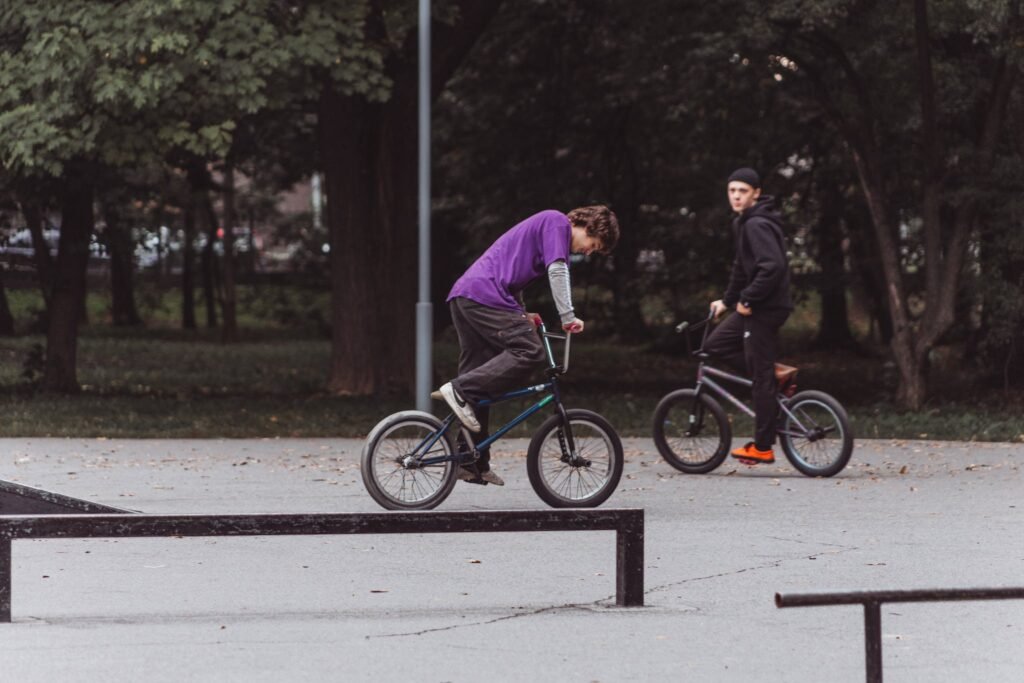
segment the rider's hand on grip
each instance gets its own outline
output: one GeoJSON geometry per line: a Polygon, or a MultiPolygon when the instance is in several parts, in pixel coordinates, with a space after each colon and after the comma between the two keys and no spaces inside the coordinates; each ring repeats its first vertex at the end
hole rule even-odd
{"type": "Polygon", "coordinates": [[[579,333],[583,331],[585,325],[583,321],[577,318],[570,322],[562,325],[563,330],[569,333],[579,333]]]}
{"type": "Polygon", "coordinates": [[[710,309],[711,317],[715,319],[720,317],[728,310],[724,303],[722,299],[713,301],[710,305],[710,309]]]}

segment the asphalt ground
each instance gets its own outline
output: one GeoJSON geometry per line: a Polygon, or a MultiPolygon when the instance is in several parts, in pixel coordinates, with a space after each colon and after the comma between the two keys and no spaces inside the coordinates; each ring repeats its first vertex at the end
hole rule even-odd
{"type": "MultiPolygon", "coordinates": [[[[66,540],[23,540],[13,542],[13,624],[0,624],[0,671],[6,681],[628,681],[863,681],[865,673],[862,608],[855,606],[777,609],[774,593],[931,588],[1024,587],[1024,445],[860,440],[848,469],[833,479],[806,479],[785,462],[751,468],[728,462],[711,475],[679,474],[658,457],[649,439],[627,439],[625,472],[619,489],[605,506],[646,509],[645,607],[615,607],[615,545],[613,532],[66,540]]],[[[379,512],[362,487],[358,464],[361,441],[336,439],[228,441],[0,439],[0,478],[108,504],[154,513],[379,512]]],[[[882,618],[885,681],[1024,681],[1024,600],[883,605],[882,618]]],[[[459,485],[440,510],[543,509],[524,472],[525,440],[509,440],[496,449],[492,465],[507,481],[506,487],[459,485]]]]}

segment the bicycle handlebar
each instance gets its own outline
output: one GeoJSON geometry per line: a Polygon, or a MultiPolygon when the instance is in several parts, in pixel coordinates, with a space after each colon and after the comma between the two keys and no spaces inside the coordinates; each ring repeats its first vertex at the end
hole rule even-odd
{"type": "Polygon", "coordinates": [[[677,325],[674,330],[678,333],[682,333],[688,329],[695,331],[698,330],[712,322],[714,317],[713,313],[709,313],[708,317],[698,322],[691,325],[690,321],[685,321],[677,325]]]}
{"type": "Polygon", "coordinates": [[[568,371],[570,352],[571,338],[573,333],[569,332],[562,334],[547,331],[545,325],[542,321],[538,328],[546,345],[549,358],[552,364],[552,368],[557,368],[554,362],[554,358],[550,348],[549,339],[553,339],[564,340],[563,362],[559,374],[564,374],[568,371]]]}
{"type": "MultiPolygon", "coordinates": [[[[675,327],[675,332],[680,333],[691,331],[697,331],[709,325],[714,319],[714,313],[712,309],[709,313],[708,317],[696,323],[691,324],[689,321],[682,322],[675,327]]],[[[708,331],[706,330],[702,339],[701,346],[696,352],[692,351],[689,334],[686,336],[687,348],[690,353],[699,353],[703,348],[704,343],[707,338],[708,331]]]]}

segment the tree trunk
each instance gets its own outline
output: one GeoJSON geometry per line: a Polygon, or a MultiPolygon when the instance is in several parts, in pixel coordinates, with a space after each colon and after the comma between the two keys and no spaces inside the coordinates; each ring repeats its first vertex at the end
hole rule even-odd
{"type": "Polygon", "coordinates": [[[45,309],[49,309],[52,296],[54,260],[51,254],[49,245],[45,239],[44,230],[43,214],[40,208],[32,204],[22,203],[22,212],[32,239],[33,249],[33,257],[36,267],[37,279],[44,303],[45,309]]]}
{"type": "Polygon", "coordinates": [[[357,96],[345,96],[328,89],[321,97],[318,115],[318,136],[323,154],[327,198],[327,219],[330,237],[330,276],[332,292],[332,350],[328,389],[339,395],[371,395],[377,392],[376,367],[386,361],[377,351],[380,338],[378,332],[379,310],[398,317],[397,302],[391,302],[374,292],[381,279],[380,272],[389,273],[392,269],[385,259],[389,256],[378,250],[379,229],[375,229],[373,182],[375,176],[373,143],[376,135],[377,118],[370,113],[374,106],[357,96]]]}
{"type": "Polygon", "coordinates": [[[190,193],[184,208],[183,225],[182,277],[181,281],[182,293],[182,328],[188,330],[196,330],[195,305],[195,250],[194,243],[196,235],[194,193],[190,193]]]}
{"type": "Polygon", "coordinates": [[[849,348],[857,346],[848,322],[847,285],[842,229],[843,201],[842,193],[835,183],[826,181],[820,192],[822,210],[817,232],[819,248],[818,260],[822,270],[818,287],[821,309],[821,321],[813,346],[821,348],[849,348]]]}
{"type": "Polygon", "coordinates": [[[928,368],[927,355],[923,356],[919,355],[907,344],[893,344],[892,348],[900,379],[896,397],[898,405],[906,409],[914,411],[920,410],[927,398],[928,392],[928,368]]]}
{"type": "MultiPolygon", "coordinates": [[[[414,367],[415,311],[417,276],[417,88],[416,35],[410,35],[405,46],[389,59],[386,69],[395,86],[388,102],[374,105],[358,95],[343,96],[326,83],[319,102],[318,129],[326,187],[332,293],[332,356],[327,388],[340,395],[368,395],[399,391],[411,393],[415,384],[414,367]]],[[[459,20],[453,25],[433,24],[432,95],[437,95],[498,8],[501,0],[458,0],[459,20]]],[[[372,37],[383,36],[383,2],[373,1],[366,31],[372,37]]]]}
{"type": "Polygon", "coordinates": [[[222,342],[233,343],[238,341],[237,311],[237,298],[235,277],[234,230],[236,221],[235,188],[233,166],[230,161],[225,164],[223,202],[224,214],[222,243],[223,247],[222,268],[223,279],[221,292],[222,296],[221,303],[223,319],[222,342]]]}
{"type": "Polygon", "coordinates": [[[637,232],[627,228],[637,223],[640,202],[639,173],[628,138],[631,110],[627,108],[616,113],[604,146],[603,166],[605,170],[606,196],[614,208],[621,224],[628,227],[622,230],[613,256],[615,268],[612,272],[613,309],[616,333],[623,341],[634,343],[648,340],[650,335],[642,314],[641,301],[644,295],[643,288],[636,285],[640,276],[637,265],[641,246],[637,239],[637,232]]]}
{"type": "Polygon", "coordinates": [[[922,361],[927,357],[927,350],[922,354],[916,341],[916,331],[908,306],[895,231],[889,220],[890,210],[881,185],[885,176],[881,171],[877,148],[873,145],[867,145],[859,153],[855,152],[854,157],[861,183],[872,218],[880,253],[880,261],[885,275],[887,300],[893,331],[890,348],[900,375],[900,384],[897,395],[898,403],[904,408],[912,410],[920,409],[927,394],[926,369],[922,361]]]}
{"type": "Polygon", "coordinates": [[[3,278],[4,269],[0,266],[0,336],[9,336],[13,335],[15,330],[14,323],[14,319],[9,305],[3,278]]]}
{"type": "Polygon", "coordinates": [[[137,311],[134,296],[134,244],[129,226],[125,224],[119,208],[112,200],[103,202],[103,209],[106,226],[104,232],[104,241],[110,253],[110,263],[112,306],[112,321],[115,326],[137,326],[143,323],[137,311]]]}
{"type": "Polygon", "coordinates": [[[89,255],[89,241],[94,227],[93,204],[94,192],[88,170],[80,166],[70,166],[66,172],[61,193],[62,218],[48,331],[46,360],[43,387],[48,390],[74,394],[80,390],[77,378],[77,348],[78,330],[86,292],[86,272],[89,255]]]}
{"type": "Polygon", "coordinates": [[[197,224],[206,234],[206,241],[200,259],[203,293],[206,311],[206,326],[211,329],[217,327],[217,297],[216,293],[218,286],[217,260],[214,251],[217,240],[217,228],[215,215],[209,207],[208,184],[208,177],[204,168],[197,175],[189,174],[193,184],[193,203],[195,215],[198,219],[197,224]]]}
{"type": "Polygon", "coordinates": [[[885,346],[889,346],[893,335],[891,316],[888,309],[885,274],[878,260],[879,249],[870,218],[859,201],[857,211],[848,212],[846,218],[847,228],[851,236],[851,253],[855,270],[858,274],[864,297],[864,303],[878,332],[877,342],[885,346]]]}
{"type": "Polygon", "coordinates": [[[215,236],[207,228],[207,241],[200,255],[200,263],[202,278],[203,299],[206,313],[206,327],[212,329],[218,326],[216,286],[216,261],[214,252],[215,236]]]}

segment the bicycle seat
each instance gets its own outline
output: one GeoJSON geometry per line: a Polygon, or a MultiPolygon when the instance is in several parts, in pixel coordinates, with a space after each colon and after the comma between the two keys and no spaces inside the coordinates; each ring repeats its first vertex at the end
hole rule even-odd
{"type": "Polygon", "coordinates": [[[798,372],[798,368],[778,363],[775,363],[774,368],[776,378],[779,385],[784,386],[794,380],[798,372]]]}

